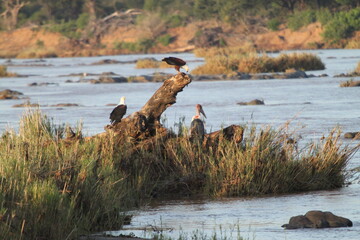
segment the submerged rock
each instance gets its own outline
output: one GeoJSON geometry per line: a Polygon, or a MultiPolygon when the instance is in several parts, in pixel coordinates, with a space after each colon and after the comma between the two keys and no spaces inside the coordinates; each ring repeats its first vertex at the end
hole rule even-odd
{"type": "Polygon", "coordinates": [[[39,107],[40,105],[36,103],[32,103],[28,101],[25,102],[20,104],[16,104],[12,106],[13,108],[28,107],[39,107]]]}
{"type": "Polygon", "coordinates": [[[352,227],[352,221],[348,219],[343,217],[337,216],[330,212],[314,211],[308,211],[305,215],[301,215],[295,216],[290,218],[289,223],[290,224],[285,224],[281,226],[286,229],[311,228],[324,228],[347,227],[352,227]]]}
{"type": "Polygon", "coordinates": [[[34,82],[33,83],[29,83],[28,86],[41,86],[56,85],[60,85],[58,83],[44,82],[40,83],[34,82]]]}
{"type": "Polygon", "coordinates": [[[128,82],[127,78],[123,77],[114,76],[108,75],[103,75],[101,76],[100,76],[98,80],[91,80],[90,82],[94,84],[105,83],[123,83],[128,82]]]}
{"type": "Polygon", "coordinates": [[[240,102],[236,104],[240,105],[263,105],[265,104],[264,101],[257,99],[253,99],[255,100],[252,100],[248,102],[240,102]]]}
{"type": "Polygon", "coordinates": [[[4,89],[6,90],[0,91],[0,100],[11,99],[19,99],[19,96],[22,95],[23,95],[23,93],[16,91],[8,89],[4,89]]]}
{"type": "Polygon", "coordinates": [[[50,105],[50,107],[75,107],[79,106],[79,104],[71,103],[58,103],[60,104],[50,105]]]}

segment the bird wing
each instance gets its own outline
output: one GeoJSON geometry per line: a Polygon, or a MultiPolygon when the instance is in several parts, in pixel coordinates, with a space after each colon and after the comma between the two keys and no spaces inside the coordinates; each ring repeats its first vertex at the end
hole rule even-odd
{"type": "Polygon", "coordinates": [[[168,57],[161,60],[164,61],[169,64],[172,65],[176,65],[181,66],[186,65],[186,62],[183,60],[179,58],[173,57],[168,57]]]}
{"type": "Polygon", "coordinates": [[[123,117],[126,113],[127,109],[127,106],[125,105],[118,105],[118,106],[114,108],[110,114],[110,119],[111,121],[109,122],[113,123],[120,122],[123,117]]]}

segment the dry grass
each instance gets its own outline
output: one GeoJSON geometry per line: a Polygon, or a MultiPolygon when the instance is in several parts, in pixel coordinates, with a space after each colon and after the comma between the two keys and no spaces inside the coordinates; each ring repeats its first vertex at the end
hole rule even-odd
{"type": "Polygon", "coordinates": [[[193,144],[185,137],[174,138],[165,142],[157,141],[151,151],[145,150],[131,151],[131,145],[117,145],[113,136],[109,135],[103,138],[96,138],[86,141],[81,138],[81,126],[77,127],[76,134],[80,139],[69,142],[64,140],[66,126],[55,126],[50,119],[35,110],[26,113],[21,120],[18,134],[11,130],[4,132],[0,140],[0,239],[75,239],[80,233],[114,229],[119,229],[124,217],[118,212],[140,205],[154,195],[160,198],[166,195],[183,197],[200,195],[209,197],[269,194],[337,188],[344,185],[346,164],[356,149],[343,148],[339,142],[340,135],[339,131],[334,131],[320,142],[311,144],[300,150],[289,138],[296,139],[296,134],[288,133],[285,128],[281,129],[246,127],[245,139],[240,145],[224,140],[215,148],[206,149],[197,144],[193,144]]]}
{"type": "Polygon", "coordinates": [[[359,73],[360,75],[360,62],[358,62],[357,66],[354,71],[355,73],[359,73]]]}
{"type": "Polygon", "coordinates": [[[169,65],[165,62],[161,61],[158,61],[154,59],[150,58],[145,58],[147,59],[141,59],[137,60],[136,64],[136,68],[138,69],[153,68],[173,68],[174,66],[169,65]]]}
{"type": "Polygon", "coordinates": [[[201,49],[194,53],[200,56],[205,56],[206,63],[193,70],[191,74],[230,74],[234,72],[253,73],[278,72],[282,72],[292,68],[299,70],[315,70],[324,69],[325,67],[320,58],[314,54],[302,53],[282,54],[275,58],[270,57],[265,54],[258,54],[254,51],[248,52],[243,51],[243,49],[222,48],[211,49],[207,52],[201,49]]]}
{"type": "Polygon", "coordinates": [[[6,66],[0,65],[0,77],[14,77],[18,75],[16,73],[12,73],[7,71],[7,67],[6,66]]]}
{"type": "Polygon", "coordinates": [[[360,81],[355,81],[352,79],[350,80],[341,82],[340,85],[340,87],[359,87],[360,85],[360,81]]]}

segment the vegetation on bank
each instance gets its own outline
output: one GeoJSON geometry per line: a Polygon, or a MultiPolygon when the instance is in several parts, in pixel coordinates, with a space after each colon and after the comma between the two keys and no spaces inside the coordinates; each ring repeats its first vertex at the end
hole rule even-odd
{"type": "Polygon", "coordinates": [[[193,74],[233,74],[237,72],[248,73],[284,72],[289,69],[294,69],[306,71],[311,70],[320,70],[325,69],[325,65],[318,56],[310,53],[301,53],[281,54],[276,57],[271,57],[265,54],[259,54],[254,51],[249,51],[239,48],[217,48],[212,50],[206,51],[204,49],[196,50],[194,55],[201,56],[203,52],[205,55],[205,64],[198,67],[191,72],[193,74]]]}
{"type": "MultiPolygon", "coordinates": [[[[45,29],[49,31],[58,32],[69,38],[90,42],[89,39],[94,38],[95,45],[98,44],[95,26],[99,26],[102,19],[116,12],[123,13],[130,9],[142,10],[140,15],[132,15],[126,23],[142,27],[143,33],[148,32],[146,36],[141,34],[137,42],[121,42],[115,43],[114,49],[123,49],[133,52],[146,52],[156,44],[166,46],[173,40],[167,31],[170,28],[184,26],[194,21],[215,20],[234,26],[240,25],[251,29],[253,25],[266,26],[271,30],[277,30],[281,27],[286,27],[295,30],[314,22],[320,22],[324,28],[324,42],[331,45],[343,47],[347,44],[341,40],[353,37],[354,32],[360,30],[360,4],[358,0],[333,0],[325,1],[279,0],[275,1],[257,0],[253,1],[247,0],[229,0],[225,1],[219,0],[175,0],[171,1],[165,0],[123,0],[105,1],[83,0],[20,0],[16,1],[10,0],[3,0],[0,6],[0,27],[4,30],[12,30],[19,27],[28,26],[45,29]]],[[[349,47],[358,47],[357,42],[352,42],[349,47]]],[[[219,44],[227,45],[223,38],[219,44]]]]}
{"type": "MultiPolygon", "coordinates": [[[[275,130],[269,127],[259,129],[253,126],[244,126],[245,130],[244,140],[239,144],[224,140],[215,148],[205,148],[197,144],[193,144],[185,137],[177,137],[164,142],[159,139],[151,150],[133,149],[131,143],[117,146],[115,136],[95,137],[86,139],[81,136],[81,126],[77,127],[72,140],[65,139],[66,125],[57,126],[37,109],[26,113],[21,119],[18,133],[10,129],[3,133],[0,142],[0,236],[5,239],[71,239],[84,232],[118,229],[122,224],[124,217],[121,212],[139,206],[151,198],[160,198],[168,195],[179,197],[200,195],[210,197],[273,194],[338,188],[345,184],[345,166],[356,149],[342,147],[339,141],[340,133],[336,130],[332,131],[329,136],[318,142],[310,143],[305,148],[298,148],[296,141],[299,137],[294,133],[289,133],[283,128],[275,130]]],[[[185,136],[187,129],[178,135],[185,136]]]]}

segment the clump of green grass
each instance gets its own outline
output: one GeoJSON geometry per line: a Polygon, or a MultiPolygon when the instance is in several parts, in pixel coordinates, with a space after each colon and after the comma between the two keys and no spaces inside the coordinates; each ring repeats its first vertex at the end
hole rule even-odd
{"type": "Polygon", "coordinates": [[[60,239],[73,238],[82,233],[120,228],[123,218],[120,212],[142,204],[153,196],[160,198],[167,195],[183,197],[200,195],[209,197],[251,195],[282,193],[337,188],[343,186],[345,177],[344,168],[355,149],[342,148],[339,142],[340,133],[335,131],[318,143],[313,143],[299,150],[290,138],[297,138],[283,129],[275,130],[269,127],[264,129],[244,126],[246,134],[240,145],[224,139],[216,146],[206,147],[189,141],[187,137],[175,137],[165,141],[159,138],[150,149],[135,148],[131,143],[118,144],[116,137],[110,134],[87,139],[81,138],[81,127],[77,127],[74,140],[64,139],[66,125],[57,126],[38,110],[32,110],[22,117],[18,133],[10,129],[2,134],[0,148],[0,236],[5,239],[60,239]]]}
{"type": "Polygon", "coordinates": [[[17,75],[16,73],[12,73],[7,71],[7,67],[3,65],[0,65],[0,77],[12,77],[17,75]]]}

